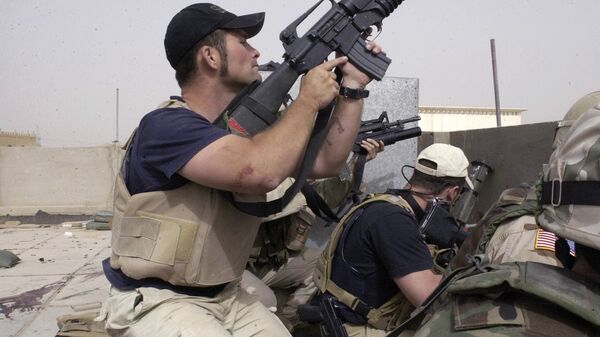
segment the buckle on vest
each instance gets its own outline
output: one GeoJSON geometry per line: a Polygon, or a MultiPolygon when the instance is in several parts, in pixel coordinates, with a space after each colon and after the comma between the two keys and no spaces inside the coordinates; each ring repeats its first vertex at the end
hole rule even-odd
{"type": "Polygon", "coordinates": [[[352,304],[351,308],[352,310],[366,318],[367,318],[369,313],[373,308],[358,298],[356,298],[352,304]]]}
{"type": "Polygon", "coordinates": [[[550,202],[553,207],[557,207],[560,206],[561,202],[562,192],[562,180],[558,179],[553,179],[552,181],[550,202]],[[555,195],[558,197],[558,200],[555,200],[555,195]],[[555,194],[555,190],[557,190],[556,194],[555,194]]]}

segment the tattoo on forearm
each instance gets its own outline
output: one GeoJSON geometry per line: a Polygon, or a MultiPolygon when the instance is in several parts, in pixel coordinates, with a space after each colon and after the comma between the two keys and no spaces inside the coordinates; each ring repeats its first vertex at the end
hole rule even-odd
{"type": "MultiPolygon", "coordinates": [[[[339,118],[337,117],[333,117],[330,126],[330,128],[335,128],[338,134],[343,134],[345,131],[345,129],[342,124],[339,118]]],[[[333,146],[334,144],[334,142],[328,138],[332,137],[331,136],[330,134],[325,140],[325,141],[328,146],[333,146]]]]}
{"type": "Polygon", "coordinates": [[[345,130],[339,119],[340,118],[335,117],[333,122],[335,125],[339,135],[345,132],[345,130]]]}

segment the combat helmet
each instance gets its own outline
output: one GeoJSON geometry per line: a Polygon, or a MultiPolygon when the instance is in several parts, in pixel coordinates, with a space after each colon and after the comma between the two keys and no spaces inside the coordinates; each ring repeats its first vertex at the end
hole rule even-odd
{"type": "Polygon", "coordinates": [[[600,91],[594,91],[584,96],[574,103],[567,112],[561,121],[559,121],[556,128],[555,133],[554,141],[552,147],[554,149],[558,148],[563,141],[570,128],[577,119],[584,113],[591,108],[600,103],[600,91]]]}
{"type": "Polygon", "coordinates": [[[593,249],[600,250],[600,104],[596,104],[579,117],[565,136],[564,140],[552,154],[548,164],[544,167],[541,198],[542,210],[537,219],[540,226],[546,230],[553,232],[558,236],[593,249]]]}

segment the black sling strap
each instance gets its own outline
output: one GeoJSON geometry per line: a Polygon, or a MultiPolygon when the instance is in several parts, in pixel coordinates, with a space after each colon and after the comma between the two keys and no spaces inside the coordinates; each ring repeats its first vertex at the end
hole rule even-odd
{"type": "Polygon", "coordinates": [[[557,179],[542,183],[541,204],[549,204],[554,206],[574,204],[579,205],[589,205],[596,206],[600,205],[600,181],[561,181],[557,179]]]}
{"type": "Polygon", "coordinates": [[[335,222],[339,221],[339,217],[332,210],[327,203],[309,183],[305,183],[301,188],[301,192],[305,197],[307,205],[315,215],[323,219],[328,222],[335,222]]]}
{"type": "MultiPolygon", "coordinates": [[[[316,158],[320,147],[324,140],[327,133],[327,127],[330,117],[335,106],[335,99],[329,105],[318,112],[314,126],[298,173],[293,184],[289,187],[281,198],[275,200],[264,202],[243,202],[235,200],[232,192],[223,191],[224,197],[239,210],[248,214],[260,217],[264,217],[281,212],[285,207],[301,190],[305,196],[309,208],[318,216],[330,221],[337,221],[337,217],[322,198],[310,187],[306,187],[306,180],[316,158]]],[[[260,85],[260,81],[255,81],[241,92],[234,99],[217,120],[213,123],[222,128],[227,129],[227,115],[229,111],[233,111],[236,105],[244,105],[255,113],[256,117],[263,120],[268,119],[267,124],[271,125],[276,119],[276,115],[272,113],[266,114],[262,106],[257,106],[249,101],[249,94],[260,85]],[[253,107],[257,107],[257,111],[253,111],[253,107]]],[[[336,81],[340,84],[342,76],[341,72],[336,68],[336,81]]]]}
{"type": "Polygon", "coordinates": [[[289,187],[281,198],[266,202],[242,202],[234,200],[233,194],[229,192],[224,193],[225,196],[236,208],[245,213],[260,217],[265,217],[269,215],[279,213],[294,197],[300,190],[305,183],[312,166],[327,132],[327,125],[335,104],[333,101],[325,108],[318,112],[314,127],[310,137],[300,170],[293,184],[289,187]]]}

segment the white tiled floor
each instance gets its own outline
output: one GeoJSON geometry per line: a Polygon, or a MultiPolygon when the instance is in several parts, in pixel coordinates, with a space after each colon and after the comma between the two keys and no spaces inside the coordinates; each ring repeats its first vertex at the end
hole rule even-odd
{"type": "Polygon", "coordinates": [[[54,336],[57,331],[56,317],[71,313],[98,310],[101,303],[108,295],[108,283],[103,275],[100,262],[110,254],[110,231],[97,231],[80,228],[65,228],[56,225],[43,228],[22,229],[18,228],[0,229],[0,249],[11,251],[21,258],[21,262],[12,268],[4,269],[0,268],[0,336],[29,337],[39,337],[54,336]]]}

